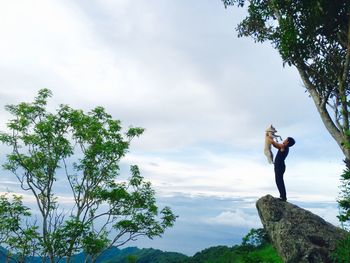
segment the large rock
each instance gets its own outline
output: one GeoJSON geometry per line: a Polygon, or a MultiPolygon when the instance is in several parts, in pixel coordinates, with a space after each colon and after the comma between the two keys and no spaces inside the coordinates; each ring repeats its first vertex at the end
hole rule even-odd
{"type": "Polygon", "coordinates": [[[328,262],[332,262],[330,258],[330,251],[334,250],[335,245],[337,240],[345,237],[346,231],[334,226],[318,216],[308,211],[290,203],[281,201],[275,198],[270,195],[266,195],[258,200],[256,204],[262,224],[270,237],[274,246],[278,253],[285,263],[308,263],[312,262],[317,263],[328,262]]]}

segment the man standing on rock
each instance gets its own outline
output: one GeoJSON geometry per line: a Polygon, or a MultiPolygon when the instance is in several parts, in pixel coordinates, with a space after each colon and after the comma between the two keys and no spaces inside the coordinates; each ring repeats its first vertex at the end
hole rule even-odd
{"type": "Polygon", "coordinates": [[[276,142],[271,138],[270,137],[270,142],[274,147],[278,149],[278,151],[276,157],[274,161],[274,166],[275,178],[276,184],[280,194],[280,198],[279,199],[283,201],[287,201],[286,191],[283,176],[286,168],[285,164],[285,160],[289,152],[289,147],[291,147],[295,144],[295,140],[291,137],[286,138],[281,144],[276,142]]]}

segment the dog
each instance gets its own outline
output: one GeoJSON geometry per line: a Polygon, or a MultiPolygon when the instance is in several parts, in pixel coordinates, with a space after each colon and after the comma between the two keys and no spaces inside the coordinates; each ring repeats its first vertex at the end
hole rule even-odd
{"type": "Polygon", "coordinates": [[[274,157],[272,152],[271,149],[271,144],[269,140],[269,138],[273,139],[277,139],[278,141],[278,137],[282,142],[282,137],[276,134],[277,130],[271,125],[266,129],[265,134],[265,142],[264,153],[266,156],[269,163],[272,164],[274,163],[273,160],[274,157]]]}

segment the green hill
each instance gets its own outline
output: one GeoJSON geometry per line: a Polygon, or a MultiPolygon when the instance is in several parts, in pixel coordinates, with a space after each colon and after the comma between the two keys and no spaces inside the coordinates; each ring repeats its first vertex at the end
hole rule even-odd
{"type": "Polygon", "coordinates": [[[127,253],[127,251],[122,250],[116,255],[105,261],[99,258],[98,262],[105,263],[283,263],[270,243],[267,243],[262,246],[256,247],[243,245],[230,247],[224,246],[218,246],[205,249],[191,257],[188,257],[180,253],[168,252],[164,252],[160,250],[152,249],[140,249],[134,248],[127,253]]]}
{"type": "Polygon", "coordinates": [[[121,254],[121,253],[110,258],[109,260],[103,261],[103,263],[127,263],[131,262],[144,263],[175,263],[186,262],[186,261],[188,257],[182,254],[173,252],[164,252],[160,250],[149,248],[151,249],[138,249],[127,255],[125,254],[121,254]]]}
{"type": "Polygon", "coordinates": [[[209,248],[197,253],[192,257],[187,259],[186,263],[283,263],[270,243],[260,247],[254,248],[256,247],[236,246],[232,247],[222,246],[213,247],[209,248]]]}
{"type": "MultiPolygon", "coordinates": [[[[282,263],[282,260],[278,256],[271,244],[267,244],[259,248],[243,246],[242,245],[230,247],[224,246],[218,246],[205,249],[191,257],[179,253],[171,252],[164,252],[160,250],[150,248],[148,249],[140,249],[136,247],[129,247],[124,249],[112,248],[106,251],[97,259],[96,263],[282,263]]],[[[73,263],[83,263],[85,259],[85,255],[81,253],[74,256],[71,261],[73,263]]],[[[40,263],[42,262],[40,258],[28,258],[25,263],[40,263]]],[[[0,257],[0,262],[5,262],[5,257],[0,257]]],[[[65,260],[61,260],[60,263],[66,262],[65,260]]]]}
{"type": "MultiPolygon", "coordinates": [[[[170,252],[163,252],[163,251],[151,248],[147,249],[140,249],[136,247],[130,247],[123,249],[113,247],[105,251],[97,258],[96,263],[282,263],[282,261],[277,254],[276,250],[272,246],[265,231],[262,229],[251,229],[247,235],[242,240],[242,244],[231,247],[221,246],[212,247],[205,249],[191,257],[189,257],[180,253],[170,252]]],[[[85,253],[80,253],[73,256],[70,263],[81,263],[85,262],[85,253]]],[[[27,258],[25,263],[40,263],[43,261],[39,258],[36,257],[32,258],[27,258]]],[[[0,253],[0,262],[5,262],[4,253],[0,253]]],[[[2,248],[0,247],[0,252],[7,252],[2,248]]],[[[62,259],[59,263],[64,263],[66,259],[62,259]]],[[[11,263],[15,261],[10,261],[11,263]]]]}

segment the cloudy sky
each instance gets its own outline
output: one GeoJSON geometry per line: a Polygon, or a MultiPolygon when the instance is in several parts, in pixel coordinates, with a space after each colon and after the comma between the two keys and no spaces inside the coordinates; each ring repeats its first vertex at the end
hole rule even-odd
{"type": "MultiPolygon", "coordinates": [[[[127,244],[180,252],[190,255],[210,246],[238,244],[250,228],[261,226],[255,206],[256,199],[266,194],[278,195],[274,180],[273,167],[268,164],[263,154],[264,130],[272,122],[282,137],[293,136],[297,142],[290,152],[285,179],[289,201],[318,214],[336,225],[338,209],[335,201],[338,194],[339,176],[342,170],[342,155],[323,125],[294,68],[282,67],[282,62],[277,52],[267,44],[256,44],[250,39],[237,38],[234,28],[243,16],[245,11],[232,8],[225,9],[220,0],[151,0],[147,1],[111,0],[74,1],[70,0],[36,0],[26,1],[0,1],[0,130],[6,130],[6,122],[11,116],[3,109],[6,104],[31,101],[39,89],[48,88],[54,93],[49,105],[53,110],[61,103],[86,110],[101,105],[126,127],[131,125],[145,127],[146,133],[132,142],[130,152],[122,162],[124,166],[138,164],[145,178],[153,183],[160,206],[169,205],[179,217],[176,224],[161,239],[149,240],[143,239],[127,244]]],[[[2,170],[0,192],[15,191],[17,184],[13,177],[2,170]]],[[[1,162],[8,150],[1,145],[1,162]]]]}

